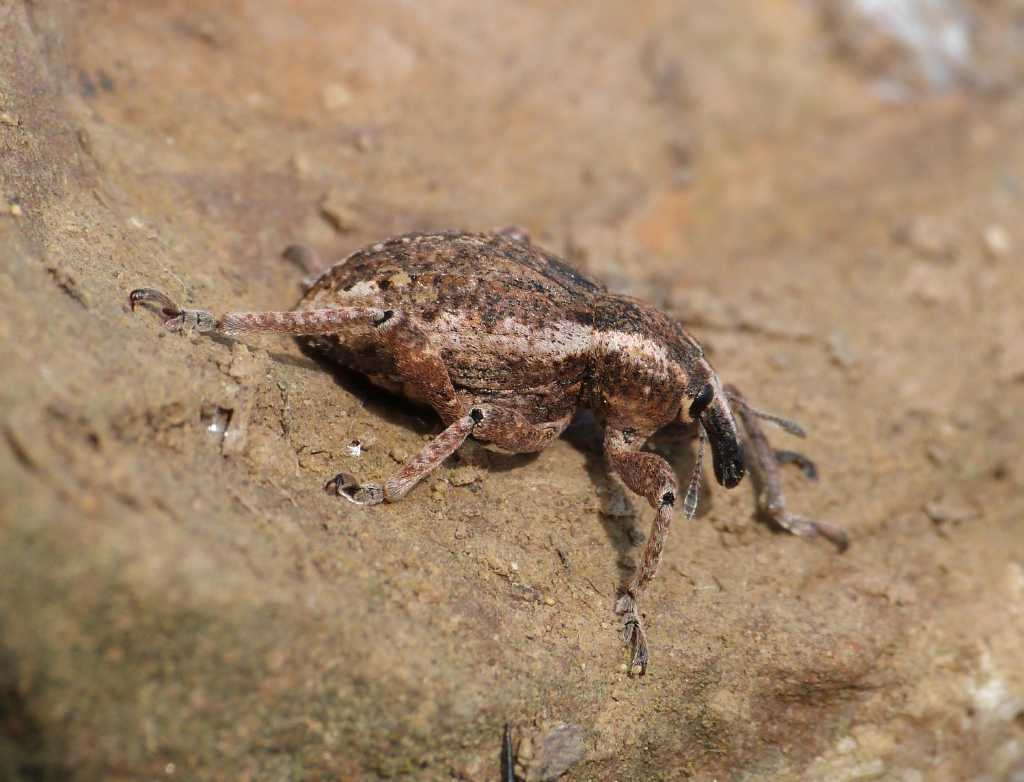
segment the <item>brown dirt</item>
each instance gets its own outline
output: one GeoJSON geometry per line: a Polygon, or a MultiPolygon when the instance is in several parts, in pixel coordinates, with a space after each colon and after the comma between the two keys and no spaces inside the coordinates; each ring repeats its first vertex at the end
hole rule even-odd
{"type": "MultiPolygon", "coordinates": [[[[477,4],[472,2],[44,3],[0,1],[0,591],[0,777],[16,779],[496,779],[501,725],[543,748],[546,725],[564,721],[586,749],[565,779],[1020,780],[1024,774],[1024,471],[1023,233],[1024,101],[1010,28],[1021,21],[1013,3],[978,3],[979,32],[990,45],[976,75],[939,96],[918,85],[902,104],[885,103],[838,16],[810,3],[477,4]],[[635,500],[636,520],[602,513],[621,491],[605,476],[587,424],[536,458],[497,458],[471,446],[400,504],[365,510],[341,505],[319,489],[337,469],[380,477],[438,428],[431,415],[313,362],[288,341],[232,345],[164,334],[155,318],[127,312],[126,292],[146,284],[210,309],[282,308],[297,300],[299,271],[278,257],[285,244],[305,241],[330,258],[397,232],[428,228],[486,229],[516,223],[617,288],[654,299],[690,322],[712,352],[719,372],[764,407],[797,417],[813,431],[805,447],[824,473],[817,486],[786,473],[792,506],[846,527],[854,541],[847,555],[776,533],[753,520],[750,488],[712,491],[697,522],[677,524],[646,606],[654,659],[644,680],[628,679],[611,609],[616,587],[634,553],[629,527],[647,528],[650,511],[635,500]],[[230,445],[210,425],[230,415],[230,445]],[[355,437],[370,445],[357,459],[346,448],[355,437]]],[[[691,446],[662,437],[655,445],[685,468],[691,446]]]]}

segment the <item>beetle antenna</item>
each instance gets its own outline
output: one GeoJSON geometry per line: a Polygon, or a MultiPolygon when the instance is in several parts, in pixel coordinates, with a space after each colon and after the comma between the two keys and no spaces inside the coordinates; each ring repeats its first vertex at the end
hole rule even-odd
{"type": "Polygon", "coordinates": [[[703,471],[702,465],[706,435],[704,425],[700,424],[698,434],[698,448],[694,466],[683,503],[683,511],[685,518],[692,519],[696,513],[703,471]]]}
{"type": "Polygon", "coordinates": [[[806,430],[798,423],[790,419],[762,411],[751,406],[745,399],[732,393],[727,392],[730,403],[741,407],[750,414],[756,417],[774,424],[778,426],[787,432],[797,437],[802,438],[806,438],[806,430]]]}

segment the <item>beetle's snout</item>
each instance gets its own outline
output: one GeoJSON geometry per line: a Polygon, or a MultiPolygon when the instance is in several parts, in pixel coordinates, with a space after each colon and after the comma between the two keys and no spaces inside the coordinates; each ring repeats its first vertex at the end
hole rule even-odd
{"type": "Polygon", "coordinates": [[[745,474],[743,451],[735,423],[726,406],[720,401],[707,409],[701,420],[706,431],[712,451],[714,472],[717,482],[727,488],[732,488],[740,483],[745,474]]]}
{"type": "Polygon", "coordinates": [[[716,447],[712,444],[714,469],[717,481],[726,488],[732,488],[740,483],[745,474],[745,467],[742,452],[742,448],[737,440],[727,446],[733,450],[730,452],[716,447]]]}

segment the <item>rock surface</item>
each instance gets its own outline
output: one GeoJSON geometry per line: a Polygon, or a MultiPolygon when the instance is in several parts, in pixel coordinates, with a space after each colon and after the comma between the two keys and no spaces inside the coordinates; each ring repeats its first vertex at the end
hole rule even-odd
{"type": "MultiPolygon", "coordinates": [[[[877,94],[877,75],[830,44],[836,25],[809,3],[480,4],[464,0],[425,4],[373,0],[205,4],[0,1],[0,769],[2,779],[496,779],[503,723],[521,736],[564,722],[582,748],[562,779],[1006,780],[1024,775],[1024,523],[1021,216],[1024,198],[1024,93],[1003,57],[993,93],[959,77],[940,93],[910,93],[897,109],[877,94]],[[753,519],[751,489],[712,490],[696,523],[677,523],[646,605],[654,661],[646,678],[630,680],[611,607],[651,511],[636,501],[636,519],[601,511],[620,489],[605,475],[586,421],[537,458],[497,456],[469,448],[400,504],[362,510],[328,498],[319,487],[337,471],[381,477],[438,429],[432,415],[309,359],[287,340],[255,340],[246,348],[163,333],[156,319],[127,311],[127,291],[150,284],[191,305],[221,310],[290,307],[302,275],[279,254],[296,241],[331,259],[396,232],[433,228],[487,229],[517,224],[618,287],[686,312],[722,374],[761,406],[799,419],[812,433],[802,446],[822,470],[818,485],[786,472],[793,508],[846,527],[853,541],[847,554],[778,534],[753,519]],[[924,214],[955,250],[937,264],[892,234],[924,214]],[[928,517],[946,507],[971,509],[949,524],[928,517]],[[998,254],[978,239],[999,225],[998,254]]],[[[1012,3],[984,3],[985,36],[1014,28],[1012,3]]],[[[665,435],[653,444],[685,469],[692,447],[665,435]]]]}

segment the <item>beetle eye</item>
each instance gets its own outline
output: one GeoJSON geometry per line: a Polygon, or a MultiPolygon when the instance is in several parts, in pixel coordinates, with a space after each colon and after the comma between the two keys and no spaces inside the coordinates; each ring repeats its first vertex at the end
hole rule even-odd
{"type": "Polygon", "coordinates": [[[710,384],[706,384],[698,394],[692,403],[689,409],[689,415],[692,420],[696,420],[704,411],[712,401],[714,396],[714,387],[710,384]]]}

